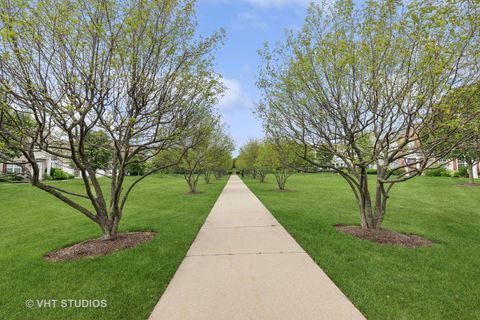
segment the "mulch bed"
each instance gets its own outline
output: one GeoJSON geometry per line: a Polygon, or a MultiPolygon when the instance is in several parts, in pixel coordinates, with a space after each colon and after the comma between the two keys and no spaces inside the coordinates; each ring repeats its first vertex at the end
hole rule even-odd
{"type": "Polygon", "coordinates": [[[199,195],[200,195],[204,193],[205,192],[198,191],[194,191],[196,192],[188,192],[184,194],[187,195],[192,196],[199,195]]]}
{"type": "Polygon", "coordinates": [[[352,235],[363,240],[367,240],[381,244],[402,246],[411,248],[424,247],[432,246],[433,242],[432,241],[417,235],[409,235],[396,232],[390,230],[382,229],[377,230],[369,229],[364,229],[358,226],[352,226],[336,225],[335,228],[339,231],[347,234],[352,235]]]}
{"type": "Polygon", "coordinates": [[[135,247],[140,244],[153,239],[157,234],[153,232],[132,232],[130,233],[126,233],[118,234],[116,240],[110,240],[96,239],[88,240],[47,254],[43,257],[49,261],[64,261],[73,260],[90,257],[103,256],[107,255],[116,251],[135,247]]]}
{"type": "Polygon", "coordinates": [[[462,183],[464,184],[460,184],[457,186],[464,187],[479,187],[480,185],[480,183],[462,183]]]}

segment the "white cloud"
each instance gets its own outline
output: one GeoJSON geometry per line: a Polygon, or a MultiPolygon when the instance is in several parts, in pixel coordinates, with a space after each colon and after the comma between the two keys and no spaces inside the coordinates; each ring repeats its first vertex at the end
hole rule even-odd
{"type": "Polygon", "coordinates": [[[222,81],[225,87],[225,92],[223,96],[220,100],[217,106],[220,110],[224,109],[237,107],[250,108],[253,106],[253,103],[249,96],[244,92],[241,84],[239,80],[233,79],[228,79],[224,78],[222,81]]]}
{"type": "Polygon", "coordinates": [[[265,31],[266,30],[270,29],[269,25],[259,16],[256,14],[249,12],[240,12],[237,18],[238,20],[241,24],[247,24],[257,29],[265,31]]]}

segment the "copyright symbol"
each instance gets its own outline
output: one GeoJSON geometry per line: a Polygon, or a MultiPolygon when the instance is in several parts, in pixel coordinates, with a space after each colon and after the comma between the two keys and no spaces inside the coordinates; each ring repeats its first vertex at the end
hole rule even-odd
{"type": "Polygon", "coordinates": [[[34,301],[32,300],[26,300],[25,303],[26,307],[31,308],[34,306],[34,301]]]}

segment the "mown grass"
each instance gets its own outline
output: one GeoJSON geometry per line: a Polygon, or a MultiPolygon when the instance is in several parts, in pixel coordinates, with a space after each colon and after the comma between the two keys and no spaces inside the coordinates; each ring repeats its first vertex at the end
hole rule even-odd
{"type": "MultiPolygon", "coordinates": [[[[121,232],[143,230],[157,231],[156,239],[135,248],[114,253],[108,256],[61,263],[46,262],[42,257],[47,252],[88,239],[100,237],[100,230],[94,223],[48,194],[25,184],[18,185],[0,184],[0,319],[146,319],[166,287],[200,228],[226,182],[226,178],[207,185],[198,186],[203,193],[195,196],[187,195],[188,188],[182,177],[159,175],[148,178],[137,186],[127,204],[120,228],[121,232]],[[52,308],[26,307],[24,302],[29,299],[68,299],[107,300],[107,308],[52,308]]],[[[81,182],[76,180],[65,182],[53,182],[71,190],[80,190],[81,182]]],[[[108,182],[105,177],[104,184],[108,182]]]]}
{"type": "Polygon", "coordinates": [[[251,189],[283,225],[368,319],[480,319],[480,187],[458,187],[467,180],[453,178],[419,177],[394,187],[389,201],[384,227],[396,231],[421,235],[436,242],[432,247],[414,249],[381,245],[362,240],[335,230],[334,224],[359,225],[358,211],[351,191],[342,178],[332,174],[293,175],[286,187],[294,192],[276,192],[274,178],[269,176],[264,184],[250,178],[243,179],[251,189]]]}

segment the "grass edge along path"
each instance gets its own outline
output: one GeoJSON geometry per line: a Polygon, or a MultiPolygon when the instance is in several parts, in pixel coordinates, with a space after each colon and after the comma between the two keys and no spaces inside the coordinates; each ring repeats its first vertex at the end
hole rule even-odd
{"type": "Polygon", "coordinates": [[[353,195],[347,184],[338,176],[331,174],[301,174],[290,177],[286,187],[293,192],[283,193],[275,191],[274,177],[270,175],[264,184],[250,178],[243,178],[246,184],[286,229],[360,310],[369,319],[480,319],[478,303],[480,299],[480,274],[477,269],[480,264],[480,239],[477,234],[480,227],[480,188],[465,188],[459,186],[465,179],[429,177],[420,177],[398,185],[393,189],[383,227],[394,231],[419,235],[435,241],[433,246],[416,249],[376,244],[339,232],[333,227],[338,224],[359,225],[359,217],[353,195]]]}
{"type": "MultiPolygon", "coordinates": [[[[157,235],[155,239],[131,249],[120,251],[107,256],[57,263],[47,262],[42,258],[45,253],[89,239],[98,238],[101,234],[96,225],[67,206],[49,195],[26,184],[16,185],[0,184],[0,235],[0,319],[146,319],[170,281],[226,183],[228,177],[215,181],[208,185],[202,183],[198,189],[204,193],[194,196],[186,195],[188,188],[181,176],[155,175],[138,185],[131,195],[120,228],[120,232],[135,231],[155,231],[157,235]],[[107,307],[62,307],[61,300],[106,300],[107,307]],[[27,300],[58,300],[56,306],[40,307],[36,304],[30,308],[25,305],[27,300]]],[[[81,191],[81,181],[59,182],[71,190],[81,191]]]]}

